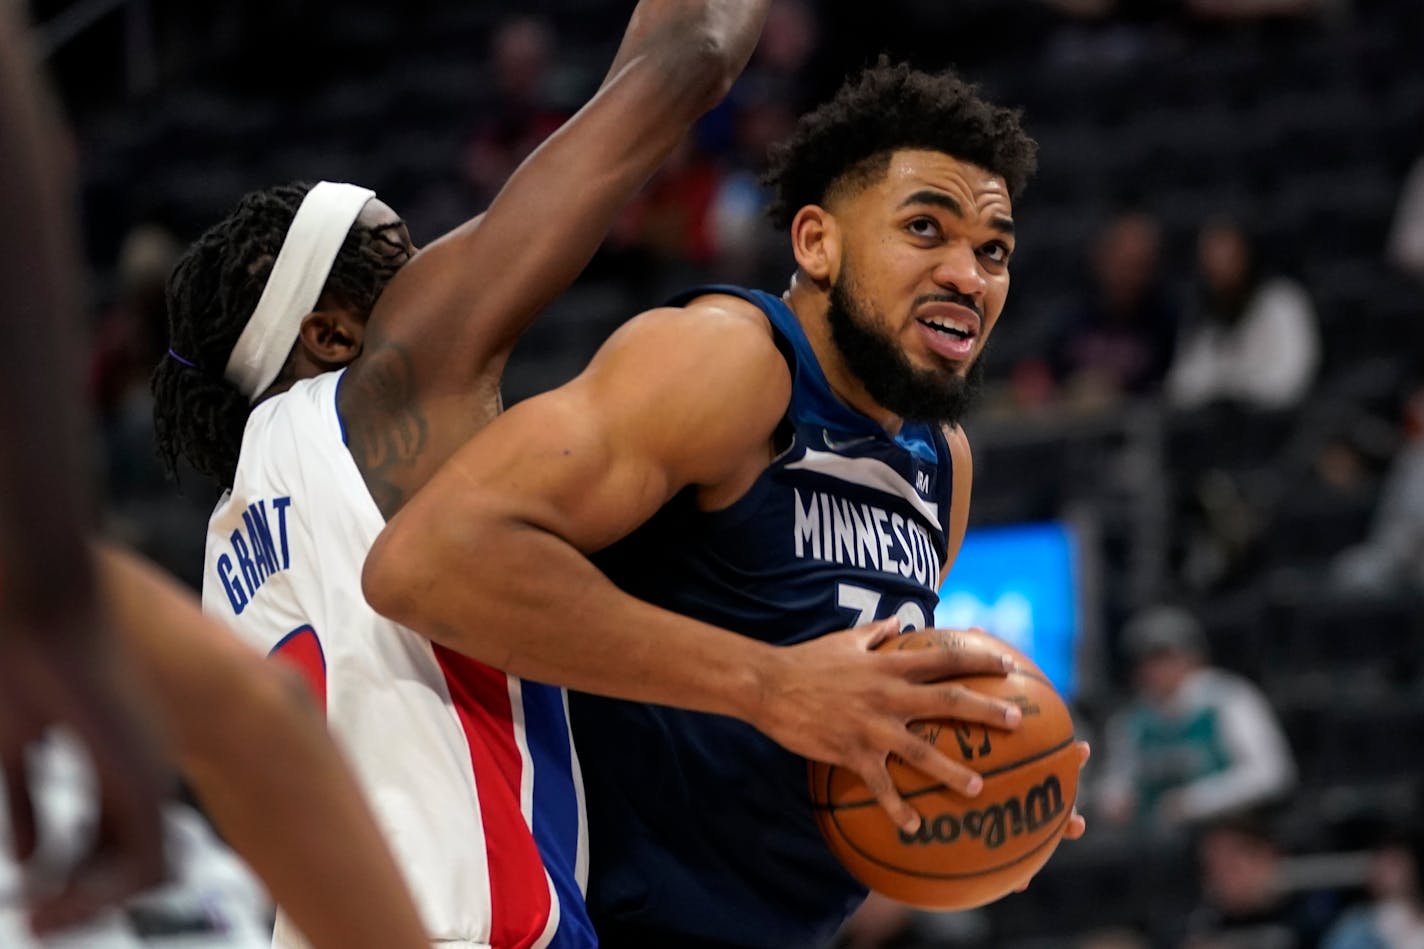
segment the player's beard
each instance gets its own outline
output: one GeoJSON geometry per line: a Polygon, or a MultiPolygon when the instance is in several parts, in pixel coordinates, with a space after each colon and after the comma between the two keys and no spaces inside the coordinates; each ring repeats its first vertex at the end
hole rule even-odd
{"type": "Polygon", "coordinates": [[[982,383],[982,361],[977,357],[964,375],[950,369],[928,370],[915,367],[902,352],[894,340],[855,298],[846,272],[831,287],[827,317],[833,342],[851,373],[859,380],[877,404],[907,420],[956,426],[977,396],[982,383]]]}

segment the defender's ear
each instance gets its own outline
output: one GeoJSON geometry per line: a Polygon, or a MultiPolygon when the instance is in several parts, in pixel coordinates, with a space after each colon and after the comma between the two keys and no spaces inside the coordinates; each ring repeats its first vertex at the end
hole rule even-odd
{"type": "Polygon", "coordinates": [[[302,357],[319,371],[324,372],[346,365],[360,354],[364,339],[365,323],[355,314],[342,306],[322,306],[327,302],[325,298],[317,304],[319,308],[306,316],[302,321],[299,336],[298,360],[302,362],[302,357]]]}

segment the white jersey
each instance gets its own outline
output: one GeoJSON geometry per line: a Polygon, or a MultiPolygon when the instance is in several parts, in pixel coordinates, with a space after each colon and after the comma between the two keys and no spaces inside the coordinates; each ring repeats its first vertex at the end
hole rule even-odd
{"type": "MultiPolygon", "coordinates": [[[[440,646],[376,614],[363,599],[360,582],[365,556],[385,523],[345,445],[336,399],[343,371],[305,380],[254,408],[247,422],[233,488],[220,500],[209,524],[203,587],[204,611],[221,618],[254,646],[297,662],[323,702],[331,730],[347,754],[395,853],[436,945],[525,949],[595,945],[582,900],[588,860],[581,785],[568,727],[563,690],[514,678],[440,646]]],[[[274,944],[298,946],[301,940],[279,915],[274,944]]]]}

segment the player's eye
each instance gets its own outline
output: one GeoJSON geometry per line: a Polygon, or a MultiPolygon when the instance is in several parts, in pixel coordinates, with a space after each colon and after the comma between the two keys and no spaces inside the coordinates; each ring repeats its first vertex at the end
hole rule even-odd
{"type": "Polygon", "coordinates": [[[992,262],[998,264],[1006,264],[1011,256],[1011,249],[1001,241],[994,241],[981,247],[980,254],[992,262]]]}
{"type": "Polygon", "coordinates": [[[917,217],[906,223],[906,230],[916,237],[933,238],[939,236],[939,226],[932,217],[917,217]]]}

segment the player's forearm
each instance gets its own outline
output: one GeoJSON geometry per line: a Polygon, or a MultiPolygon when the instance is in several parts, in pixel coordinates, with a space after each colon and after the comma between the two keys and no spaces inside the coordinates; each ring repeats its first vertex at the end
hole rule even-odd
{"type": "Polygon", "coordinates": [[[780,659],[773,647],[653,606],[621,592],[584,555],[555,535],[530,525],[496,520],[463,523],[413,505],[395,519],[368,556],[363,582],[368,600],[379,612],[454,650],[519,676],[597,694],[718,713],[751,720],[765,688],[765,677],[780,659]]]}
{"type": "Polygon", "coordinates": [[[668,98],[678,98],[697,115],[715,105],[744,68],[756,46],[771,0],[640,0],[604,82],[606,87],[624,68],[641,60],[647,67],[661,72],[668,98]]]}
{"type": "Polygon", "coordinates": [[[44,108],[45,100],[17,21],[0,8],[0,219],[4,224],[0,245],[0,286],[5,287],[5,301],[0,307],[0,416],[0,574],[5,580],[5,608],[12,614],[72,607],[74,591],[91,590],[89,561],[81,535],[88,508],[79,455],[82,439],[76,363],[78,306],[74,262],[78,259],[68,222],[71,210],[57,152],[57,126],[44,108]]]}

